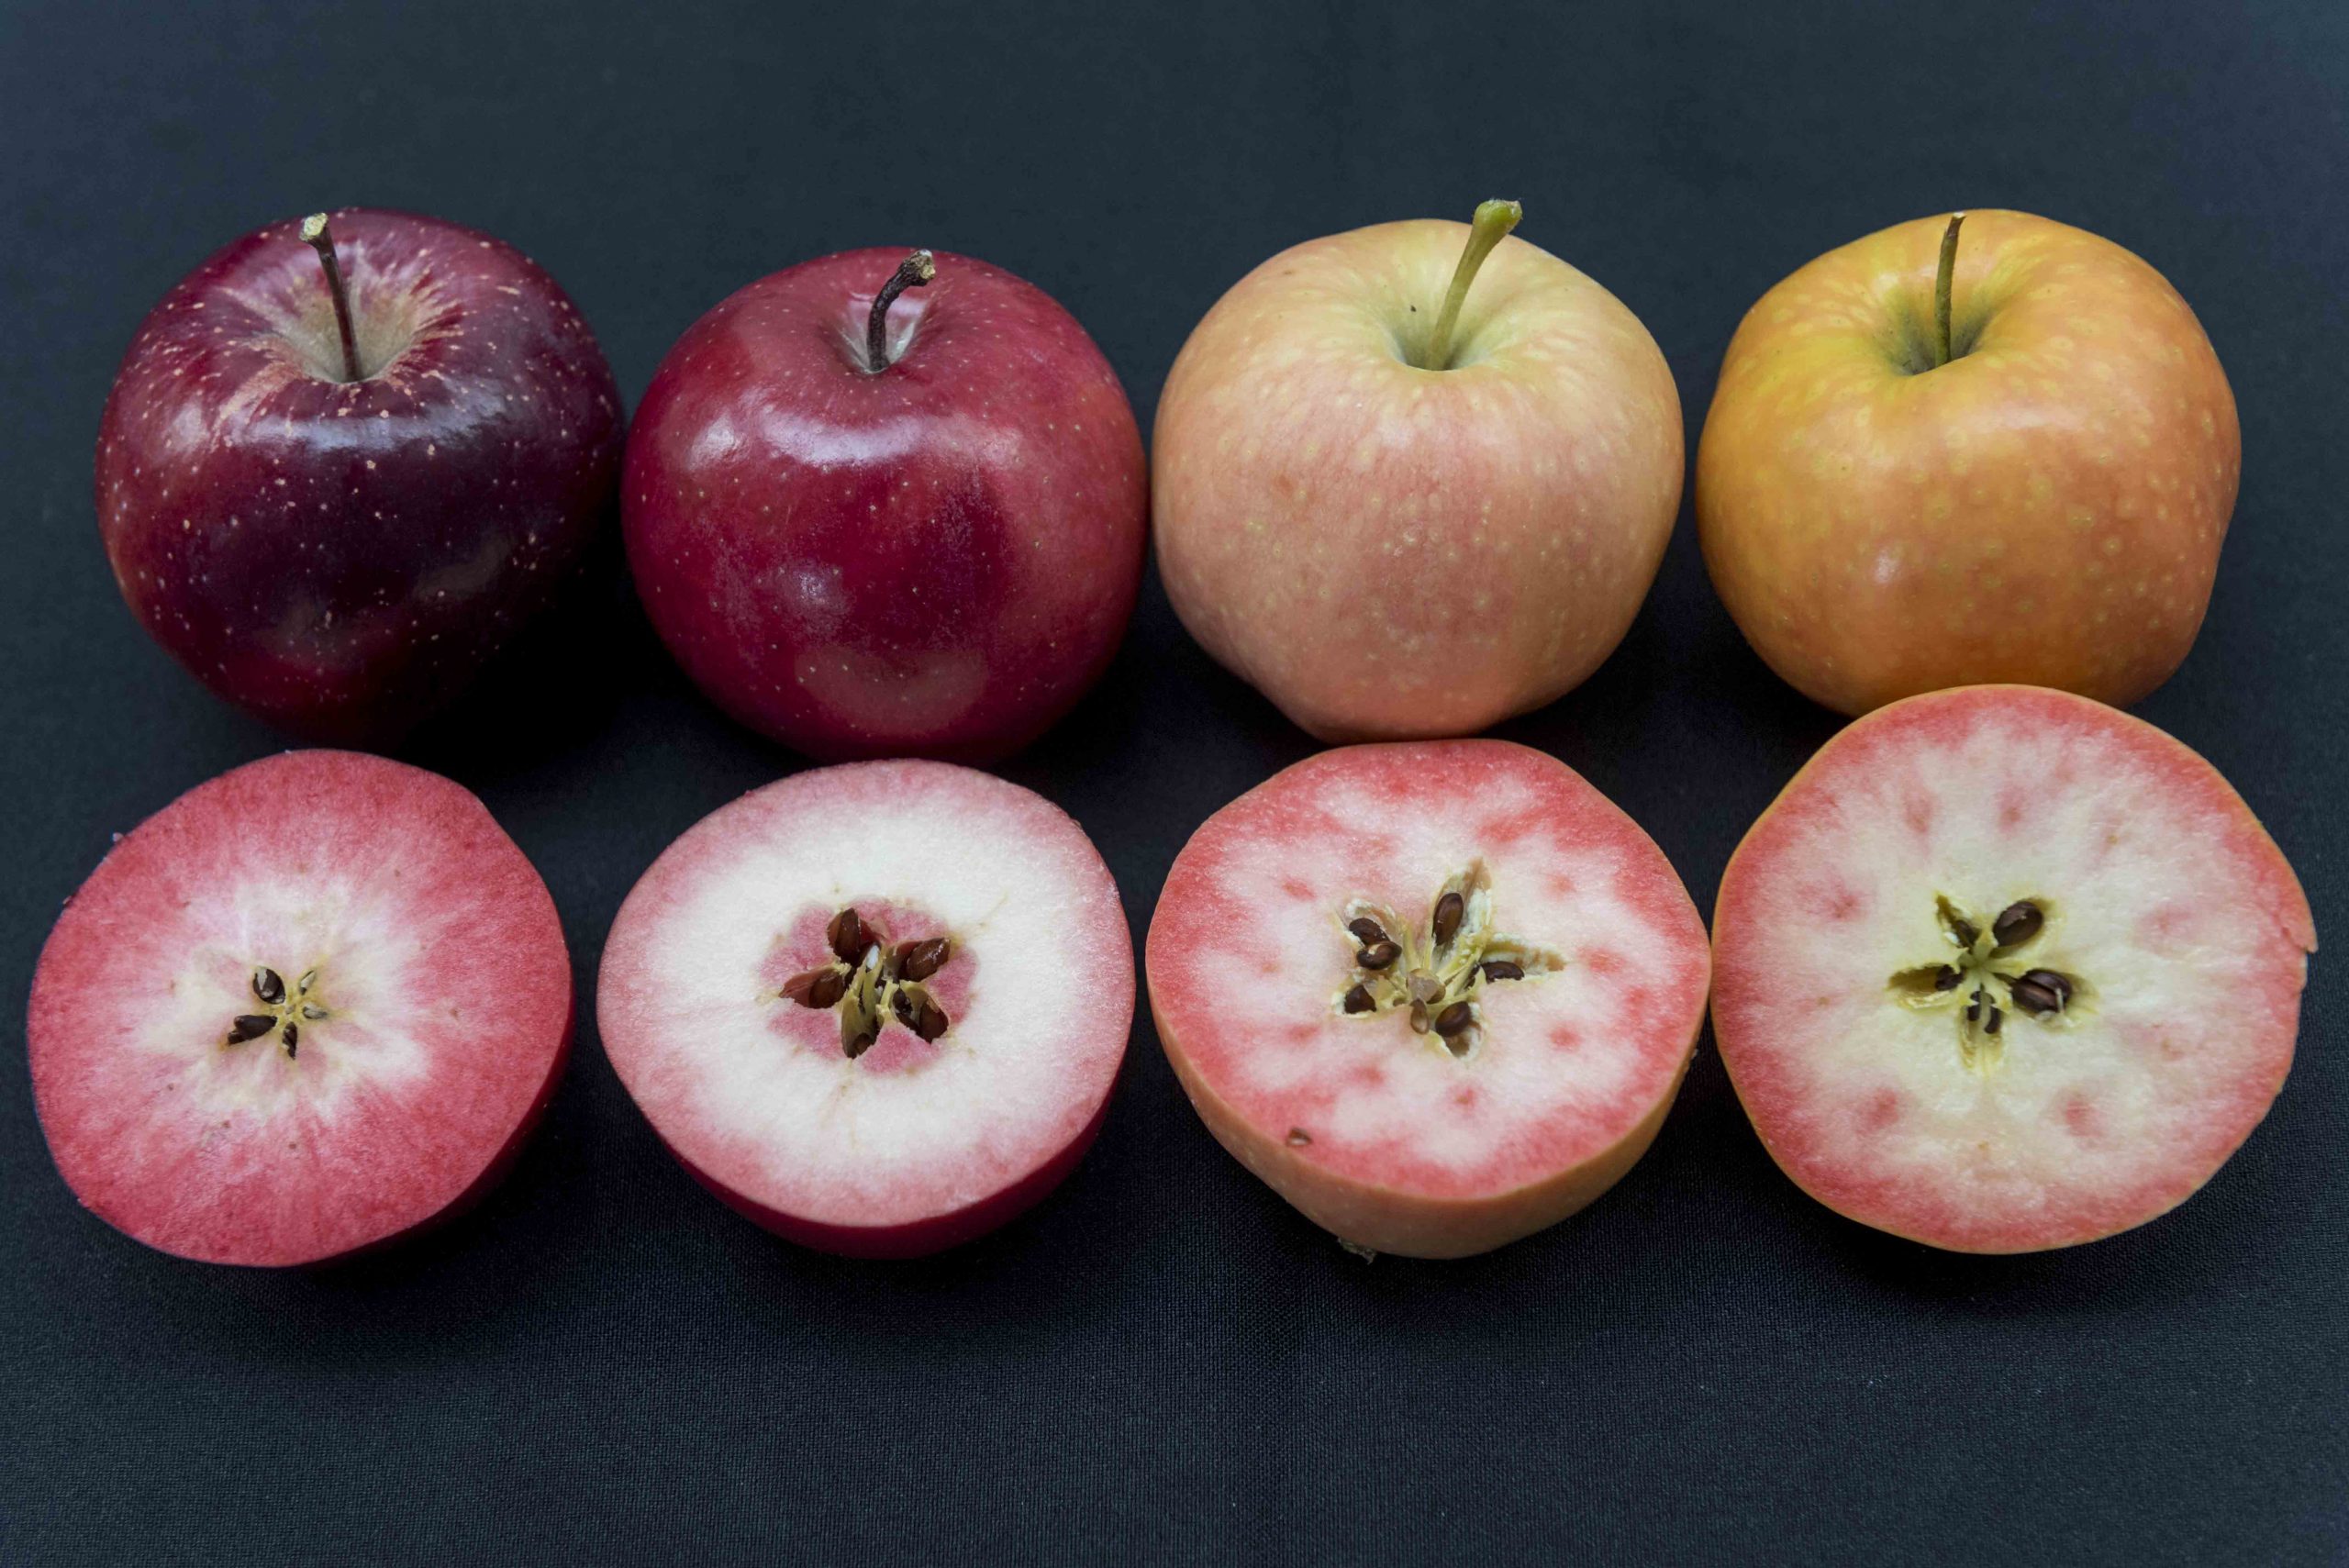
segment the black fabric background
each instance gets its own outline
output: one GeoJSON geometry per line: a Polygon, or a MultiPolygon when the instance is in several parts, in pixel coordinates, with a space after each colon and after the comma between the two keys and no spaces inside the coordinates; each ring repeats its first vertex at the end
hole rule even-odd
{"type": "MultiPolygon", "coordinates": [[[[0,1557],[8,1562],[1158,1561],[2334,1562],[2349,1560],[2345,971],[2331,953],[2313,963],[2296,1072],[2270,1118],[2200,1197],[2150,1228],[2070,1253],[2002,1260],[1942,1256],[1841,1221],[1780,1177],[1749,1132],[1708,1040],[1654,1151],[1586,1215],[1490,1257],[1444,1265],[1348,1257],[1219,1151],[1184,1102],[1143,1017],[1099,1146],[1055,1198],[980,1245],[916,1264],[843,1263],[772,1240],[692,1187],[621,1093],[590,1026],[537,1140],[485,1207],[423,1244],[337,1272],[212,1271],[145,1251],[79,1211],[48,1161],[21,1069],[0,1088],[0,1557]]],[[[1249,266],[1301,237],[1520,195],[1527,236],[1601,279],[1642,315],[1675,366],[1694,439],[1728,334],[1762,290],[1818,251],[1893,221],[1959,206],[2012,205],[2085,225],[2150,257],[2200,312],[2240,396],[2247,462],[2210,622],[2183,673],[2141,707],[2230,775],[2299,866],[2328,938],[2349,934],[2349,707],[2341,686],[2349,12],[2334,5],[1318,5],[523,6],[429,2],[321,7],[11,6],[0,22],[1,496],[1,993],[21,998],[55,909],[121,831],[195,783],[284,742],[206,695],[145,639],[117,599],[94,531],[90,447],[117,358],[151,301],[214,246],[266,220],[346,201],[431,210],[505,235],[548,265],[594,322],[632,402],[674,335],[737,284],[809,255],[861,243],[935,244],[1007,264],[1063,300],[1117,363],[1143,421],[1187,328],[1249,266]]],[[[676,832],[797,761],[728,723],[674,671],[610,569],[462,706],[402,751],[477,789],[551,882],[572,941],[584,1019],[606,927],[633,879],[676,832]]],[[[1706,908],[1739,834],[1836,723],[1769,676],[1709,593],[1687,518],[1630,640],[1584,689],[1502,731],[1566,759],[1654,833],[1706,908]]],[[[1139,942],[1169,861],[1198,821],[1310,744],[1187,642],[1153,583],[1105,687],[1008,773],[1073,810],[1117,871],[1139,942]]]]}

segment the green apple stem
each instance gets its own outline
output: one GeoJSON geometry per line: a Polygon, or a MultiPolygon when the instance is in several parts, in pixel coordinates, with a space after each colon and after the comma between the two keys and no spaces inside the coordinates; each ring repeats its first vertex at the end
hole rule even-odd
{"type": "Polygon", "coordinates": [[[1484,261],[1522,218],[1522,206],[1516,201],[1488,200],[1479,205],[1473,217],[1470,234],[1428,342],[1421,368],[1439,370],[1448,369],[1454,327],[1468,291],[1484,261]]]}
{"type": "Polygon", "coordinates": [[[886,317],[890,306],[907,288],[927,285],[936,275],[933,253],[927,249],[912,251],[899,265],[874,297],[868,319],[866,339],[867,370],[875,375],[886,370],[891,362],[887,353],[886,317]]]}
{"type": "Polygon", "coordinates": [[[1966,215],[1962,211],[1951,215],[1941,242],[1934,291],[1935,367],[1947,364],[1953,357],[1952,329],[1953,278],[1960,228],[1966,215]]]}
{"type": "Polygon", "coordinates": [[[345,371],[344,381],[355,383],[363,379],[345,282],[339,265],[326,213],[317,213],[304,218],[300,227],[300,238],[314,248],[320,258],[338,325],[345,371]]]}

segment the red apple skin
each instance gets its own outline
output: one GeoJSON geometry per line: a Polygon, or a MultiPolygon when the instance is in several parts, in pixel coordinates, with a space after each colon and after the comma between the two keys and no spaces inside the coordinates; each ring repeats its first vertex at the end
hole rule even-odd
{"type": "Polygon", "coordinates": [[[1147,534],[1148,484],[1139,431],[1115,373],[1075,319],[1039,289],[985,262],[939,251],[934,282],[899,296],[887,317],[895,361],[876,374],[864,366],[865,327],[872,300],[908,252],[874,248],[813,260],[760,280],[726,299],[687,330],[660,366],[630,432],[623,484],[623,526],[631,570],[648,616],[685,670],[713,700],[749,727],[818,759],[918,755],[969,762],[997,760],[1032,740],[1069,710],[1108,664],[1136,601],[1147,534]]]}
{"type": "Polygon", "coordinates": [[[1473,281],[1454,336],[1453,369],[1424,370],[1403,356],[1428,335],[1470,230],[1464,223],[1427,220],[1384,224],[1307,242],[1269,259],[1231,288],[1193,331],[1172,370],[1157,410],[1153,456],[1154,527],[1161,575],[1185,627],[1220,663],[1257,687],[1299,726],[1325,742],[1469,735],[1553,700],[1586,678],[1622,639],[1656,573],[1677,512],[1684,466],[1681,411],[1668,364],[1638,318],[1603,287],[1561,260],[1515,237],[1502,240],[1473,281]]]}
{"type": "Polygon", "coordinates": [[[1019,1180],[958,1210],[896,1225],[843,1226],[777,1210],[711,1177],[663,1137],[662,1143],[697,1184],[737,1213],[771,1232],[803,1246],[839,1256],[863,1260],[901,1260],[923,1257],[974,1240],[997,1229],[1038,1205],[1072,1173],[1096,1140],[1108,1112],[1107,1096],[1085,1126],[1063,1149],[1019,1180]]]}
{"type": "Polygon", "coordinates": [[[2078,228],[2018,212],[1978,211],[1965,216],[1954,268],[1953,360],[1920,374],[1946,214],[1898,225],[1821,256],[1777,284],[1749,312],[1730,346],[1698,449],[1695,506],[1709,575],[1742,631],[1772,669],[1815,701],[1851,716],[1926,690],[1992,682],[2053,686],[2121,706],[2142,698],[2176,671],[2199,634],[2237,491],[2242,450],[2235,405],[2220,362],[2191,309],[2154,268],[2123,248],[2078,228]]]}
{"type": "Polygon", "coordinates": [[[320,261],[292,222],[274,224],[228,245],[177,284],[146,318],[129,348],[105,411],[95,458],[96,514],[121,592],[151,636],[217,694],[305,738],[358,743],[390,741],[447,701],[512,633],[551,596],[610,509],[621,450],[623,411],[612,374],[588,326],[548,273],[504,242],[451,222],[398,212],[348,208],[331,215],[331,231],[349,289],[365,377],[341,382],[341,351],[320,261]]]}

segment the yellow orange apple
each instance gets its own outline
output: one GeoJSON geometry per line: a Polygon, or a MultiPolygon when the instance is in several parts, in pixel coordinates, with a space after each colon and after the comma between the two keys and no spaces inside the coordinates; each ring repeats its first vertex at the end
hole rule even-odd
{"type": "Polygon", "coordinates": [[[1554,699],[1585,679],[1620,641],[1654,577],[1677,510],[1685,461],[1678,395],[1661,351],[1631,310],[1573,266],[1514,237],[1516,203],[1486,203],[1473,226],[1433,220],[1383,224],[1303,243],[1270,259],[1232,287],[1190,335],[1162,393],[1152,445],[1152,521],[1162,577],[1180,618],[1207,650],[1323,740],[1465,735],[1554,699]]]}
{"type": "Polygon", "coordinates": [[[1701,541],[1711,579],[1746,638],[1776,673],[1817,701],[1852,715],[1924,691],[1983,682],[2055,686],[2120,706],[2137,700],[2174,673],[2200,628],[2239,481],[2240,435],[2232,390],[2194,312],[2156,270],[2123,247],[2072,227],[2018,212],[1985,211],[1899,224],[1821,256],[1775,286],[1749,312],[1731,343],[1699,445],[1695,496],[1701,541]]]}

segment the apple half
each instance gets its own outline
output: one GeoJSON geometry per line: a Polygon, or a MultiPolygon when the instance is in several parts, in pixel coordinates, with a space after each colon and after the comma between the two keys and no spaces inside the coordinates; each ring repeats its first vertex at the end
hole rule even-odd
{"type": "Polygon", "coordinates": [[[1165,1052],[1198,1113],[1223,1147],[1305,1215],[1357,1251],[1447,1258],[1487,1251],[1555,1223],[1605,1192],[1648,1148],[1675,1096],[1703,1018],[1709,967],[1703,924],[1677,874],[1651,838],[1569,767],[1534,750],[1496,740],[1370,744],[1327,751],[1287,769],[1209,817],[1177,855],[1149,930],[1146,962],[1152,1008],[1165,1052]]]}
{"type": "Polygon", "coordinates": [[[991,1231],[1040,1200],[1073,1169],[1098,1130],[1130,1030],[1135,994],[1131,942],[1114,881],[1088,838],[1067,814],[1030,791],[973,769],[934,762],[888,761],[813,769],[756,790],[705,817],[661,854],[628,896],[611,931],[600,972],[597,1011],[604,1045],[619,1077],[666,1145],[694,1176],[737,1212],[800,1244],[855,1257],[907,1257],[932,1252],[991,1231]]]}
{"type": "Polygon", "coordinates": [[[2290,1068],[2313,926],[2309,903],[2285,858],[2233,789],[2198,754],[2155,728],[2087,698],[2029,686],[1972,686],[1916,696],[1882,708],[1841,731],[1807,764],[1746,835],[1723,875],[1715,917],[1715,1035],[1739,1095],[1770,1155],[1807,1193],[1858,1222],[1950,1251],[2015,1253],[2086,1242],[2144,1223],[2187,1199],[2219,1170],[2265,1115],[2290,1068]]]}
{"type": "Polygon", "coordinates": [[[39,960],[27,1025],[39,1118],[60,1172],[84,1206],[136,1240],[189,1259],[245,1265],[313,1264],[373,1248],[458,1211],[504,1172],[551,1097],[567,1051],[573,1013],[570,965],[556,909],[540,875],[475,796],[451,779],[372,755],[317,750],[269,756],[196,786],[121,839],[66,906],[39,960]]]}

